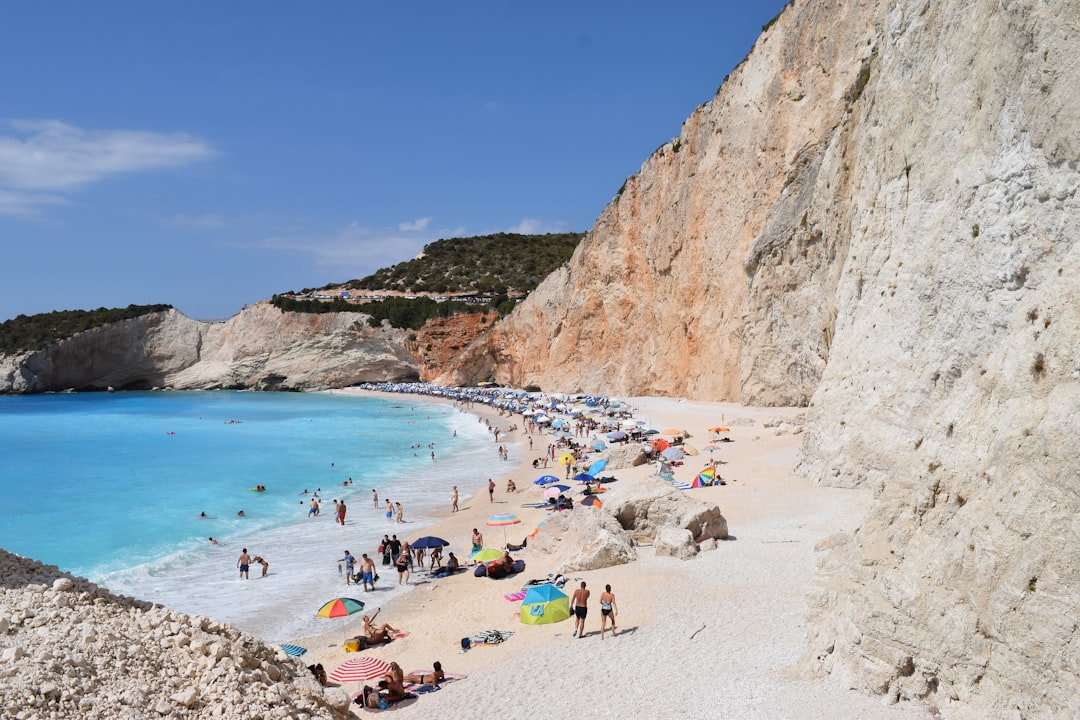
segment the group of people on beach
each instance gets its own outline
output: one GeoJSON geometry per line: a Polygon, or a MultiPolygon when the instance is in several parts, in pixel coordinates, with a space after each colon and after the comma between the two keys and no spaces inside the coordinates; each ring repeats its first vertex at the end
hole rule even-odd
{"type": "MultiPolygon", "coordinates": [[[[571,599],[571,609],[575,618],[575,628],[571,637],[581,638],[585,636],[585,621],[588,611],[588,603],[591,593],[588,589],[585,581],[581,581],[580,587],[576,589],[571,599]]],[[[616,628],[615,619],[618,613],[617,603],[610,584],[606,584],[604,592],[599,597],[601,612],[601,622],[600,639],[604,639],[607,624],[610,619],[612,636],[616,635],[616,628]]]]}
{"type": "MultiPolygon", "coordinates": [[[[236,566],[239,568],[239,579],[249,579],[249,566],[252,564],[260,564],[262,567],[262,577],[267,576],[269,564],[261,555],[250,556],[248,552],[247,548],[243,548],[241,553],[237,560],[236,566]]],[[[213,544],[218,544],[212,539],[213,544]]]]}

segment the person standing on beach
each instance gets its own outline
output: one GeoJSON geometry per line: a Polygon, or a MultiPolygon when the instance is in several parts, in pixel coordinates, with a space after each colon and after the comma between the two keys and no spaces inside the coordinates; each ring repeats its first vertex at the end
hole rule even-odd
{"type": "Polygon", "coordinates": [[[575,622],[575,628],[572,637],[584,638],[584,624],[587,613],[587,603],[590,595],[590,591],[586,589],[586,582],[582,581],[579,588],[574,592],[571,601],[571,607],[576,619],[575,622]]]}
{"type": "Polygon", "coordinates": [[[452,505],[452,512],[458,512],[459,508],[458,506],[459,498],[459,494],[457,486],[453,486],[452,505]]]}
{"type": "Polygon", "coordinates": [[[243,548],[241,553],[237,561],[237,567],[239,568],[240,578],[245,579],[249,579],[248,574],[251,560],[246,548],[243,548]]]}
{"type": "Polygon", "coordinates": [[[493,499],[495,488],[495,484],[493,479],[489,478],[488,486],[489,496],[489,502],[493,503],[493,499]]]}
{"type": "Polygon", "coordinates": [[[344,527],[345,523],[346,511],[346,505],[343,500],[337,504],[337,517],[336,522],[344,527]]]}
{"type": "Polygon", "coordinates": [[[394,510],[392,502],[388,498],[386,501],[386,516],[388,523],[393,521],[394,514],[394,510]]]}
{"type": "Polygon", "coordinates": [[[379,507],[379,503],[378,494],[376,489],[372,489],[373,496],[374,508],[377,510],[379,507]]]}
{"type": "Polygon", "coordinates": [[[401,585],[403,578],[407,586],[409,583],[409,567],[411,559],[411,555],[407,542],[402,549],[403,551],[398,556],[395,562],[395,568],[398,570],[399,580],[398,584],[401,585]]]}
{"type": "Polygon", "coordinates": [[[349,585],[352,583],[354,569],[355,559],[346,548],[344,552],[344,557],[339,560],[339,562],[344,562],[345,566],[346,584],[349,585]]]}
{"type": "Polygon", "coordinates": [[[374,590],[375,564],[372,559],[370,559],[366,553],[363,553],[360,565],[361,578],[365,593],[369,590],[369,584],[371,590],[374,590]]]}
{"type": "Polygon", "coordinates": [[[474,527],[472,535],[472,545],[471,554],[475,553],[482,549],[483,549],[483,535],[474,527]]]}
{"type": "Polygon", "coordinates": [[[397,523],[404,523],[403,516],[403,505],[398,501],[395,505],[396,509],[397,523]]]}
{"type": "Polygon", "coordinates": [[[317,499],[313,496],[310,502],[309,507],[308,517],[317,516],[319,513],[319,503],[317,499]]]}
{"type": "Polygon", "coordinates": [[[402,545],[395,534],[388,543],[388,546],[390,550],[391,557],[391,561],[396,564],[396,562],[401,553],[402,545]]]}
{"type": "Polygon", "coordinates": [[[604,591],[600,596],[599,600],[602,613],[600,639],[604,639],[605,629],[609,617],[611,621],[611,633],[613,637],[616,633],[616,625],[615,620],[618,610],[614,595],[611,591],[611,585],[607,584],[604,591]]]}

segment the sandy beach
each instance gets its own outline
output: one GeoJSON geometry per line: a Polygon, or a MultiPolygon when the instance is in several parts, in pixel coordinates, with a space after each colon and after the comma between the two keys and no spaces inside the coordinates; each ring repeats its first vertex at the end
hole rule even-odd
{"type": "MultiPolygon", "coordinates": [[[[350,657],[369,656],[399,663],[406,672],[428,668],[439,660],[446,672],[467,676],[388,710],[403,718],[443,715],[473,718],[525,717],[541,708],[548,717],[617,718],[930,718],[925,707],[887,704],[845,688],[837,678],[807,679],[796,666],[805,649],[806,590],[816,571],[815,544],[833,533],[857,528],[870,498],[869,491],[812,486],[792,472],[799,445],[799,409],[756,408],[664,398],[625,398],[638,418],[657,428],[678,427],[690,433],[686,442],[702,450],[714,436],[707,429],[723,423],[732,442],[719,443],[675,469],[675,479],[688,481],[713,458],[727,484],[688,491],[691,496],[718,505],[728,522],[730,539],[705,543],[700,554],[689,561],[657,556],[643,545],[635,562],[594,571],[569,573],[568,594],[584,580],[592,593],[584,638],[572,638],[573,620],[538,626],[521,625],[516,613],[520,605],[503,598],[554,571],[551,557],[531,547],[512,554],[526,562],[525,572],[497,580],[475,577],[469,572],[437,580],[414,573],[412,591],[382,605],[379,592],[349,591],[367,603],[366,613],[381,608],[378,619],[408,633],[392,642],[357,653],[345,653],[342,641],[361,632],[359,612],[326,634],[294,640],[308,649],[304,664],[321,663],[328,672],[350,657]],[[617,634],[600,638],[599,594],[610,583],[618,606],[617,634]],[[514,632],[501,644],[461,650],[461,639],[487,629],[514,632]]],[[[534,451],[520,428],[499,437],[499,444],[517,443],[522,461],[497,478],[493,504],[484,492],[460,499],[460,512],[450,513],[451,487],[446,487],[446,509],[439,521],[422,532],[447,539],[458,558],[467,558],[472,528],[480,528],[489,547],[503,545],[503,529],[484,525],[493,514],[514,513],[523,521],[505,533],[516,544],[546,518],[547,510],[522,506],[542,500],[531,463],[551,441],[550,435],[533,435],[534,451]],[[518,492],[507,494],[507,478],[515,480],[518,492]]],[[[618,478],[603,497],[606,504],[650,483],[670,484],[653,476],[655,466],[649,464],[604,472],[618,478]]],[[[467,409],[502,429],[522,424],[521,416],[506,417],[485,405],[467,409]]],[[[392,568],[379,566],[382,586],[398,581],[392,568]]],[[[350,682],[340,689],[353,695],[361,686],[350,682]]],[[[378,712],[352,705],[357,716],[378,712]]]]}

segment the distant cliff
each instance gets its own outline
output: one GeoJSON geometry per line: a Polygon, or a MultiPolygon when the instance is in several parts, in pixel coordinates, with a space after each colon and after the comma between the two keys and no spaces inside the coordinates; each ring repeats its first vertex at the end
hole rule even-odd
{"type": "Polygon", "coordinates": [[[305,390],[339,387],[370,381],[419,379],[420,365],[406,347],[406,332],[385,327],[371,329],[361,313],[336,313],[320,314],[284,313],[264,302],[250,306],[223,324],[191,320],[175,310],[150,314],[86,331],[35,352],[0,357],[0,393],[31,393],[44,391],[171,388],[176,389],[222,389],[305,390]]]}
{"type": "Polygon", "coordinates": [[[798,0],[790,4],[716,93],[622,187],[570,260],[511,314],[468,348],[436,378],[449,384],[493,377],[509,385],[573,391],[663,395],[810,406],[800,469],[813,481],[875,488],[876,506],[854,536],[831,538],[812,599],[809,669],[846,675],[854,686],[892,698],[921,698],[960,717],[1080,717],[1080,562],[1080,461],[1073,449],[1080,420],[1080,172],[1080,5],[1064,0],[970,3],[929,0],[798,0]]]}

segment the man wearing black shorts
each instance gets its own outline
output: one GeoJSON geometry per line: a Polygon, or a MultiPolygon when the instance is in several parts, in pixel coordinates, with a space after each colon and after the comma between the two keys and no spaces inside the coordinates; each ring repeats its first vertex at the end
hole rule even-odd
{"type": "Polygon", "coordinates": [[[584,637],[584,624],[587,613],[587,602],[590,595],[590,591],[586,589],[586,582],[582,581],[579,589],[575,590],[571,601],[571,605],[576,619],[573,637],[584,637]]]}

